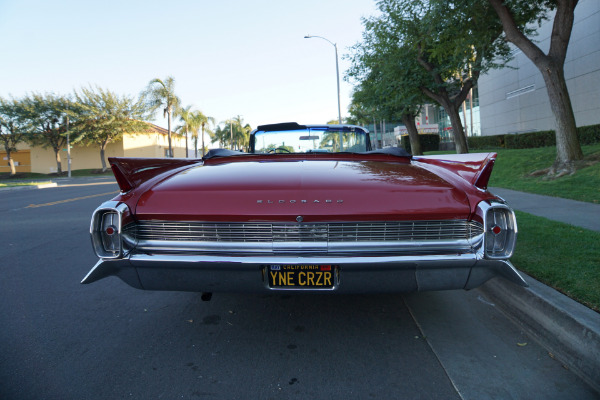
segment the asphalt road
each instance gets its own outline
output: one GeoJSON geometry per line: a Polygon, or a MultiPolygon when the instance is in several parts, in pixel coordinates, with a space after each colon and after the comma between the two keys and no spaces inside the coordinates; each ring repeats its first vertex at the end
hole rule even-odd
{"type": "Polygon", "coordinates": [[[147,292],[134,289],[113,277],[88,285],[78,284],[97,259],[91,249],[88,228],[93,208],[116,194],[117,186],[106,179],[74,180],[72,186],[35,190],[0,190],[0,399],[371,399],[593,399],[599,396],[509,321],[476,290],[389,295],[336,296],[215,294],[211,302],[202,302],[198,293],[147,292]]]}

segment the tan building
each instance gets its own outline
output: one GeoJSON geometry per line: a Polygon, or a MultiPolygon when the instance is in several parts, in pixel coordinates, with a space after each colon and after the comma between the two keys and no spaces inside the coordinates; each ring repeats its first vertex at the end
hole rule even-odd
{"type": "MultiPolygon", "coordinates": [[[[11,152],[12,157],[15,165],[15,169],[17,173],[22,172],[31,172],[31,151],[29,145],[24,143],[19,143],[17,146],[17,152],[11,152]]],[[[10,168],[8,160],[7,154],[4,150],[4,146],[0,146],[0,174],[7,173],[11,173],[10,168]]]]}
{"type": "MultiPolygon", "coordinates": [[[[168,150],[168,133],[165,129],[152,124],[152,132],[141,134],[125,134],[123,138],[108,145],[105,152],[105,157],[152,157],[163,158],[167,156],[168,150]]],[[[18,146],[18,151],[12,154],[16,167],[17,172],[30,172],[48,174],[57,172],[57,166],[54,152],[51,148],[33,147],[23,143],[18,146]]],[[[100,146],[73,144],[71,150],[71,170],[86,169],[101,169],[100,146]]],[[[175,158],[185,158],[185,137],[172,134],[172,145],[175,158]]],[[[0,159],[4,161],[0,165],[0,173],[10,173],[6,152],[0,150],[0,159]]],[[[62,170],[67,171],[68,165],[66,148],[60,154],[62,170]]]]}

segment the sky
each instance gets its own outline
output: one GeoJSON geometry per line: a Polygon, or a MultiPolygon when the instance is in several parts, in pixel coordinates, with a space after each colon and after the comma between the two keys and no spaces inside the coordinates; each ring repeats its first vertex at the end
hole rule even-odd
{"type": "MultiPolygon", "coordinates": [[[[220,122],[239,115],[254,128],[262,124],[294,121],[303,124],[317,124],[337,119],[337,95],[334,47],[324,39],[304,39],[307,34],[324,37],[337,44],[339,56],[342,118],[346,116],[353,86],[342,79],[351,63],[343,57],[350,53],[350,47],[361,40],[363,29],[361,18],[377,14],[375,0],[306,0],[302,1],[274,0],[165,1],[109,0],[97,1],[75,0],[0,0],[0,98],[19,97],[32,93],[69,94],[82,87],[96,86],[124,95],[138,96],[151,79],[174,76],[175,90],[185,106],[189,105],[220,122]]],[[[164,127],[168,124],[160,113],[153,122],[164,127]]]]}

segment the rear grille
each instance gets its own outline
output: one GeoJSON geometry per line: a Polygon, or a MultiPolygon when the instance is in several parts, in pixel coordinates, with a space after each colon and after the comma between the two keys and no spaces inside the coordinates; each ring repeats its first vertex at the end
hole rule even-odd
{"type": "Polygon", "coordinates": [[[155,221],[141,221],[125,228],[125,233],[138,243],[138,247],[146,249],[178,249],[206,251],[221,251],[234,252],[238,249],[235,244],[240,245],[239,251],[252,252],[263,252],[267,251],[292,253],[297,252],[343,252],[376,251],[384,249],[418,247],[426,250],[428,246],[448,250],[454,247],[458,250],[470,249],[475,241],[479,241],[483,232],[482,224],[461,220],[441,221],[362,222],[352,223],[214,223],[155,221]]]}
{"type": "Polygon", "coordinates": [[[475,222],[457,220],[445,221],[387,222],[335,223],[300,224],[240,223],[206,223],[155,221],[142,221],[133,226],[127,228],[128,232],[138,240],[181,241],[223,242],[364,242],[443,240],[453,240],[468,239],[483,233],[482,225],[475,222]]]}

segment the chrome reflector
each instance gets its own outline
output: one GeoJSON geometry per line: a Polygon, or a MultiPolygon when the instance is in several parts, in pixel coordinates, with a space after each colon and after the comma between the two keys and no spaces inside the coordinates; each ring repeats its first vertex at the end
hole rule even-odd
{"type": "Polygon", "coordinates": [[[107,211],[101,215],[101,220],[102,220],[100,228],[103,246],[106,251],[112,253],[118,253],[120,246],[120,233],[117,227],[119,224],[119,214],[115,211],[107,211]]]}
{"type": "Polygon", "coordinates": [[[99,257],[104,258],[121,258],[123,255],[123,247],[122,224],[123,214],[127,209],[126,204],[119,204],[114,201],[110,201],[104,203],[94,211],[91,222],[90,231],[94,250],[99,257]]]}
{"type": "Polygon", "coordinates": [[[484,215],[485,235],[484,239],[485,247],[485,257],[491,259],[505,259],[510,257],[513,253],[516,242],[517,229],[516,220],[514,213],[507,205],[494,202],[488,207],[484,215]]]}

